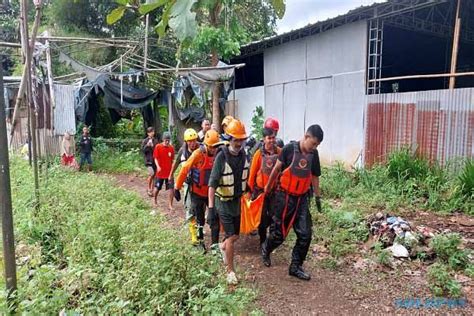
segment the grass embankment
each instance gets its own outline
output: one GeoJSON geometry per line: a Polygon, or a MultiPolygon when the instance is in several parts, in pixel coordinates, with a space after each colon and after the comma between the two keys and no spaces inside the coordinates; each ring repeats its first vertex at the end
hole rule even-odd
{"type": "MultiPolygon", "coordinates": [[[[313,212],[314,230],[314,241],[326,246],[330,256],[322,262],[324,267],[335,269],[345,257],[356,253],[369,236],[369,230],[364,218],[379,211],[395,215],[402,215],[406,212],[413,214],[421,210],[435,212],[443,215],[461,211],[470,216],[474,216],[474,164],[469,160],[454,172],[452,167],[430,166],[426,161],[414,157],[405,150],[392,154],[387,165],[381,165],[368,169],[357,169],[349,172],[341,166],[324,169],[321,179],[322,192],[325,200],[323,213],[313,212]]],[[[472,277],[474,266],[468,259],[468,250],[462,250],[460,237],[455,234],[437,236],[432,242],[432,247],[436,255],[436,264],[431,267],[428,277],[432,291],[437,295],[445,294],[453,296],[460,296],[460,286],[453,278],[454,274],[460,272],[472,277]]],[[[391,254],[376,244],[372,254],[375,261],[383,265],[389,262],[391,254]]],[[[419,260],[424,261],[423,253],[419,253],[419,260]]]]}
{"type": "MultiPolygon", "coordinates": [[[[204,256],[190,247],[181,231],[165,227],[162,219],[150,216],[148,206],[135,194],[115,187],[106,179],[91,174],[68,171],[54,165],[49,171],[47,181],[42,181],[41,196],[41,209],[35,214],[33,207],[33,179],[27,163],[18,159],[12,159],[12,183],[16,240],[18,260],[18,312],[40,314],[54,314],[62,310],[91,314],[125,314],[132,313],[187,314],[195,312],[207,313],[240,313],[246,311],[255,294],[246,288],[238,288],[230,294],[221,274],[221,264],[211,256],[204,256]]],[[[1,311],[6,312],[5,299],[3,295],[0,301],[1,311]]]]}

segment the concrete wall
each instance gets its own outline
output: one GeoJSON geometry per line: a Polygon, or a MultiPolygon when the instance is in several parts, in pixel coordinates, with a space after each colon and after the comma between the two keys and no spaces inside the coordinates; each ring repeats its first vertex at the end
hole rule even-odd
{"type": "MultiPolygon", "coordinates": [[[[247,133],[251,133],[251,121],[254,109],[258,106],[264,106],[265,101],[264,94],[264,89],[263,85],[258,87],[247,88],[241,89],[236,89],[235,94],[235,98],[238,102],[236,112],[236,117],[243,121],[247,130],[247,133]]],[[[233,100],[234,93],[230,92],[229,100],[233,100]]]]}
{"type": "Polygon", "coordinates": [[[286,142],[300,138],[310,124],[320,124],[325,132],[325,138],[319,149],[322,161],[327,164],[342,161],[350,165],[354,164],[359,157],[363,146],[363,116],[365,104],[365,80],[367,29],[366,21],[361,21],[336,28],[326,32],[272,48],[264,51],[264,79],[265,115],[278,117],[283,125],[279,135],[286,142]]]}

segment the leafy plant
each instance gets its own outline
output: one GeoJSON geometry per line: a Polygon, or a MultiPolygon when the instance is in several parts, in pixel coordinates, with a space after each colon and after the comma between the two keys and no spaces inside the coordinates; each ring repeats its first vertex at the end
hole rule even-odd
{"type": "Polygon", "coordinates": [[[441,261],[447,264],[453,269],[457,270],[464,269],[467,265],[469,263],[469,259],[467,251],[459,249],[459,247],[461,244],[461,239],[459,234],[451,233],[453,234],[441,234],[434,237],[430,243],[430,245],[433,249],[438,257],[441,261]]]}
{"type": "Polygon", "coordinates": [[[467,160],[465,165],[460,175],[459,176],[459,180],[461,184],[462,188],[462,193],[465,197],[471,201],[474,201],[474,160],[467,160]]]}
{"type": "Polygon", "coordinates": [[[445,264],[439,263],[435,263],[428,268],[428,280],[430,289],[434,295],[439,296],[448,295],[452,297],[460,297],[462,293],[461,286],[451,275],[448,268],[445,264]]]}
{"type": "Polygon", "coordinates": [[[253,111],[253,113],[251,121],[251,127],[252,133],[257,139],[261,139],[263,136],[264,113],[262,106],[256,106],[256,107],[253,111]]]}
{"type": "Polygon", "coordinates": [[[383,247],[382,243],[378,242],[374,244],[374,254],[376,255],[377,261],[380,264],[389,267],[391,267],[391,261],[392,255],[390,251],[386,249],[383,249],[383,247]]]}
{"type": "Polygon", "coordinates": [[[424,178],[428,174],[429,166],[428,162],[411,154],[409,148],[405,148],[398,151],[391,153],[388,160],[388,175],[393,179],[401,180],[416,179],[424,178]]]}

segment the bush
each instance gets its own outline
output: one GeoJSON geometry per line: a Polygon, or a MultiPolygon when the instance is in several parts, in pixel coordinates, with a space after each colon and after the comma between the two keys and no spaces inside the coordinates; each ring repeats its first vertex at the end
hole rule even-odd
{"type": "Polygon", "coordinates": [[[461,289],[461,285],[452,277],[447,266],[441,263],[435,263],[428,268],[428,280],[430,289],[434,295],[439,297],[442,296],[447,295],[451,297],[460,297],[462,293],[461,289]]]}
{"type": "Polygon", "coordinates": [[[390,178],[398,180],[419,179],[425,178],[428,173],[429,169],[429,164],[425,159],[419,158],[411,154],[409,149],[405,148],[394,152],[390,154],[387,165],[388,169],[388,174],[390,178]]]}
{"type": "MultiPolygon", "coordinates": [[[[220,263],[213,257],[205,256],[188,245],[183,232],[166,228],[161,218],[151,217],[146,203],[136,194],[114,187],[108,180],[93,175],[68,171],[58,166],[50,168],[47,185],[43,180],[41,189],[42,205],[35,217],[32,211],[32,178],[26,161],[14,160],[12,164],[12,183],[16,239],[22,247],[27,249],[23,255],[19,252],[19,259],[22,264],[18,270],[18,291],[19,313],[56,314],[63,310],[67,313],[94,314],[192,314],[196,313],[239,314],[245,312],[254,294],[245,288],[237,288],[235,292],[229,293],[224,282],[220,263]]],[[[5,300],[2,296],[0,307],[6,312],[5,300]]]]}
{"type": "Polygon", "coordinates": [[[258,106],[254,109],[251,121],[251,129],[252,133],[255,137],[257,140],[262,138],[263,136],[264,113],[263,108],[262,106],[258,106]]]}
{"type": "Polygon", "coordinates": [[[474,160],[467,160],[465,165],[459,177],[459,181],[461,185],[462,189],[461,188],[462,193],[466,199],[471,201],[471,203],[474,199],[474,160]]]}
{"type": "Polygon", "coordinates": [[[448,264],[452,269],[456,270],[460,270],[466,268],[469,262],[469,257],[467,251],[459,249],[459,247],[461,244],[461,239],[459,234],[451,233],[453,234],[441,234],[434,237],[430,243],[430,247],[432,247],[436,254],[439,259],[444,263],[448,264]]]}

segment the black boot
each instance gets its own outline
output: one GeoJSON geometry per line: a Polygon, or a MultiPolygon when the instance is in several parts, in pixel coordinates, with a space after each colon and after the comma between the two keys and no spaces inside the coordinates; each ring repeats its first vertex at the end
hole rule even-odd
{"type": "Polygon", "coordinates": [[[302,266],[294,264],[291,264],[289,270],[289,275],[292,276],[293,276],[301,280],[309,281],[311,278],[311,276],[303,270],[302,266]]]}
{"type": "Polygon", "coordinates": [[[270,267],[271,265],[271,261],[270,254],[267,250],[266,243],[262,243],[264,244],[261,244],[261,252],[263,264],[267,267],[270,267]]]}

